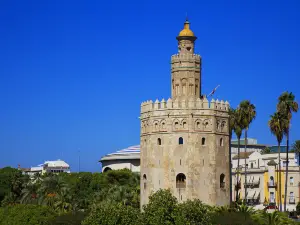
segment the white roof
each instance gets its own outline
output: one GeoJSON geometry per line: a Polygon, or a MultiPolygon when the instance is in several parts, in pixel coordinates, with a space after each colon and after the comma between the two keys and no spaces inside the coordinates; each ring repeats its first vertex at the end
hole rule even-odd
{"type": "Polygon", "coordinates": [[[70,165],[65,162],[59,159],[55,161],[45,161],[44,165],[47,165],[49,167],[70,167],[68,166],[70,165]]]}
{"type": "Polygon", "coordinates": [[[136,146],[131,146],[121,150],[119,150],[113,153],[108,154],[104,156],[99,160],[101,161],[109,160],[122,159],[126,160],[129,159],[140,159],[140,145],[134,145],[136,146]]]}
{"type": "Polygon", "coordinates": [[[30,171],[34,172],[41,171],[42,171],[43,167],[39,166],[35,167],[31,167],[30,171]]]}

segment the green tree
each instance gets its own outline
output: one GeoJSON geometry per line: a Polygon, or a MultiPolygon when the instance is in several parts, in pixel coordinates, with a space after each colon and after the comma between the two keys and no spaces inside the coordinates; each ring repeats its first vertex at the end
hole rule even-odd
{"type": "MultiPolygon", "coordinates": [[[[23,184],[28,181],[28,177],[22,175],[21,171],[18,170],[10,167],[5,167],[1,169],[0,170],[0,204],[5,197],[5,196],[9,194],[11,196],[8,198],[13,199],[10,197],[12,197],[16,200],[20,197],[22,189],[23,184]]],[[[8,199],[7,197],[6,200],[8,199]]]]}
{"type": "MultiPolygon", "coordinates": [[[[256,116],[256,109],[254,105],[248,100],[245,100],[240,103],[239,107],[241,119],[241,123],[243,128],[245,129],[245,148],[244,150],[246,156],[247,148],[247,133],[250,125],[255,118],[256,116]]],[[[247,157],[245,157],[245,198],[245,202],[247,199],[247,165],[247,157]]]]}
{"type": "Polygon", "coordinates": [[[72,212],[58,216],[52,221],[51,220],[51,225],[81,225],[86,216],[86,214],[87,213],[78,211],[76,212],[72,212]]]}
{"type": "Polygon", "coordinates": [[[229,119],[229,162],[230,180],[230,204],[232,204],[232,165],[231,148],[232,136],[236,122],[236,111],[235,109],[230,107],[228,111],[229,119]]]}
{"type": "Polygon", "coordinates": [[[292,148],[293,152],[297,154],[298,154],[298,163],[300,163],[300,140],[297,140],[293,143],[292,148]]]}
{"type": "Polygon", "coordinates": [[[45,205],[49,206],[54,209],[58,209],[61,205],[65,206],[71,204],[69,203],[67,204],[66,200],[67,198],[68,192],[69,190],[68,185],[65,181],[61,176],[54,175],[50,175],[50,176],[44,178],[38,191],[39,195],[39,204],[45,205]]]}
{"type": "Polygon", "coordinates": [[[197,224],[206,225],[210,225],[211,223],[211,212],[210,214],[211,207],[208,206],[204,204],[199,200],[195,200],[191,201],[192,200],[187,200],[186,202],[178,204],[177,208],[176,209],[175,224],[178,225],[199,225],[197,224]]]}
{"type": "Polygon", "coordinates": [[[118,224],[127,225],[136,225],[140,224],[139,219],[140,213],[139,209],[134,208],[130,206],[126,206],[122,204],[101,204],[94,208],[93,208],[90,214],[86,217],[82,223],[82,225],[114,225],[118,224]]]}
{"type": "Polygon", "coordinates": [[[285,130],[288,125],[288,121],[286,117],[282,114],[278,112],[275,112],[271,117],[268,123],[271,133],[276,137],[278,145],[278,153],[279,163],[278,161],[279,169],[279,179],[278,183],[279,187],[279,207],[280,211],[282,211],[281,192],[281,163],[280,152],[281,148],[280,147],[284,134],[285,130]]]}
{"type": "Polygon", "coordinates": [[[20,202],[23,204],[36,203],[37,203],[38,195],[39,184],[30,182],[24,186],[26,187],[22,189],[22,197],[20,202]]]}
{"type": "Polygon", "coordinates": [[[284,211],[286,211],[287,190],[288,170],[288,164],[289,142],[289,138],[290,124],[292,117],[292,113],[298,111],[298,104],[295,100],[295,97],[293,93],[291,92],[284,92],[283,94],[279,96],[278,101],[277,108],[278,112],[279,112],[286,116],[288,120],[288,125],[285,132],[287,142],[286,151],[286,157],[287,163],[286,161],[286,166],[285,177],[286,175],[285,182],[285,186],[284,205],[284,211]]]}
{"type": "Polygon", "coordinates": [[[148,225],[168,225],[175,224],[177,201],[176,197],[173,196],[169,190],[161,190],[160,188],[160,190],[153,194],[149,196],[149,203],[143,207],[144,211],[143,218],[145,224],[148,225]]]}
{"type": "Polygon", "coordinates": [[[297,215],[300,215],[300,202],[298,202],[296,208],[297,215]]]}
{"type": "Polygon", "coordinates": [[[283,224],[290,225],[295,224],[295,222],[293,220],[289,219],[287,215],[285,213],[277,211],[270,213],[260,210],[262,211],[257,211],[256,213],[252,215],[253,220],[258,224],[263,225],[285,225],[283,224]]]}
{"type": "Polygon", "coordinates": [[[260,153],[263,154],[270,154],[271,152],[271,151],[270,147],[264,147],[266,148],[262,149],[260,153]]]}
{"type": "Polygon", "coordinates": [[[54,219],[56,215],[51,209],[45,206],[33,205],[27,204],[29,205],[19,205],[4,207],[0,208],[0,225],[46,225],[50,224],[50,221],[54,219]]]}

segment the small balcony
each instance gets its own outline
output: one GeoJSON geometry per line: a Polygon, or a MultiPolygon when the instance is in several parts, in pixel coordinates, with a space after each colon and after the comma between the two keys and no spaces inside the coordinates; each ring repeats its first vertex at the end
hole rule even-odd
{"type": "Polygon", "coordinates": [[[277,182],[271,181],[268,182],[268,187],[271,188],[277,188],[277,182]]]}
{"type": "Polygon", "coordinates": [[[258,177],[251,177],[247,182],[247,184],[245,181],[244,186],[245,187],[251,187],[249,188],[259,187],[260,183],[260,178],[258,177]]]}
{"type": "Polygon", "coordinates": [[[275,198],[270,198],[269,201],[270,206],[271,205],[276,203],[275,198]]]}
{"type": "Polygon", "coordinates": [[[295,197],[290,197],[289,200],[289,204],[295,204],[295,197]]]}

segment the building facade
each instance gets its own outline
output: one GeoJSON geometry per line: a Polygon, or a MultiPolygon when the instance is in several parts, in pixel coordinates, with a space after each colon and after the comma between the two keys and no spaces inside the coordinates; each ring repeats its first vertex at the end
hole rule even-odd
{"type": "Polygon", "coordinates": [[[146,101],[141,104],[140,166],[141,180],[141,205],[148,204],[148,199],[150,194],[160,189],[170,189],[173,195],[176,196],[179,202],[189,199],[199,199],[204,202],[211,205],[225,205],[229,204],[230,198],[230,194],[229,178],[230,174],[229,163],[229,153],[228,102],[220,101],[213,101],[209,102],[205,96],[201,96],[201,65],[202,61],[200,55],[194,54],[195,43],[196,37],[190,29],[190,25],[187,20],[184,24],[184,28],[177,37],[178,45],[178,53],[171,57],[171,97],[166,101],[146,101]]]}
{"type": "Polygon", "coordinates": [[[59,160],[49,161],[45,161],[44,163],[34,167],[28,168],[20,168],[20,165],[19,168],[23,173],[28,175],[32,177],[33,176],[37,173],[41,174],[50,173],[60,173],[64,172],[66,173],[70,173],[70,166],[65,161],[58,159],[59,160]]]}
{"type": "MultiPolygon", "coordinates": [[[[238,156],[235,150],[237,146],[234,140],[231,142],[232,158],[232,199],[236,200],[236,187],[238,187],[238,195],[239,199],[244,199],[245,195],[245,187],[247,184],[247,192],[246,197],[248,204],[253,205],[257,208],[264,208],[268,205],[276,204],[279,207],[279,183],[281,183],[281,187],[282,205],[284,200],[285,169],[286,167],[286,154],[282,152],[280,159],[281,169],[281,173],[279,173],[278,158],[278,153],[261,154],[258,150],[262,146],[269,146],[262,144],[257,144],[256,140],[255,139],[247,147],[247,151],[246,155],[241,147],[240,156],[240,166],[238,184],[237,179],[238,156]],[[245,161],[246,159],[247,171],[247,182],[245,182],[245,176],[244,172],[245,166],[245,161]]],[[[102,163],[102,171],[104,172],[111,169],[122,169],[126,168],[131,170],[134,172],[140,172],[140,146],[136,145],[114,153],[106,155],[100,160],[102,163]]],[[[297,203],[299,202],[300,192],[299,181],[300,183],[299,155],[296,153],[289,153],[288,186],[287,208],[290,212],[295,209],[297,203]]],[[[146,181],[143,185],[147,185],[146,181]]]]}
{"type": "Polygon", "coordinates": [[[141,146],[137,145],[135,146],[131,146],[125,149],[120,150],[116,152],[109,154],[106,155],[99,160],[102,164],[102,172],[105,172],[111,170],[125,169],[125,168],[130,170],[133,172],[140,172],[140,147],[141,146]]]}
{"type": "MultiPolygon", "coordinates": [[[[245,195],[248,203],[262,208],[268,205],[274,205],[279,206],[280,199],[281,197],[282,209],[283,209],[286,174],[285,171],[287,163],[286,154],[281,154],[280,161],[277,153],[265,154],[261,154],[257,152],[246,152],[248,153],[240,152],[240,169],[238,169],[238,155],[233,156],[232,161],[233,168],[232,169],[232,197],[234,201],[238,195],[238,199],[245,199],[245,195]],[[247,168],[246,172],[247,178],[247,183],[245,177],[245,164],[247,168]],[[281,166],[281,170],[279,170],[279,162],[281,166]],[[246,187],[248,188],[245,194],[245,186],[246,187]]],[[[295,210],[296,205],[299,201],[300,191],[299,186],[300,178],[298,161],[296,153],[289,153],[289,160],[287,191],[287,210],[295,210]]]]}

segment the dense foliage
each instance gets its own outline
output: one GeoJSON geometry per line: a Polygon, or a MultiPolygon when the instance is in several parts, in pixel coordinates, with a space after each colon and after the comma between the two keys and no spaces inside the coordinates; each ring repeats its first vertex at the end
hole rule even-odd
{"type": "Polygon", "coordinates": [[[56,214],[50,208],[46,206],[34,205],[26,204],[28,205],[18,205],[3,207],[0,208],[0,225],[50,225],[51,220],[55,219],[56,214]]]}
{"type": "Polygon", "coordinates": [[[244,205],[237,205],[230,207],[212,207],[204,204],[198,200],[190,200],[179,203],[169,190],[160,190],[150,196],[148,204],[144,206],[142,211],[140,210],[139,199],[139,175],[127,170],[111,171],[104,173],[84,173],[62,174],[57,175],[49,174],[41,176],[37,175],[32,179],[24,175],[18,170],[10,168],[0,169],[2,204],[0,208],[0,225],[102,225],[200,225],[211,225],[218,224],[222,225],[243,224],[256,224],[260,225],[271,224],[297,224],[288,218],[285,214],[277,212],[269,214],[263,211],[256,211],[252,208],[244,205]]]}

